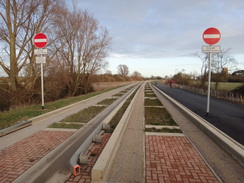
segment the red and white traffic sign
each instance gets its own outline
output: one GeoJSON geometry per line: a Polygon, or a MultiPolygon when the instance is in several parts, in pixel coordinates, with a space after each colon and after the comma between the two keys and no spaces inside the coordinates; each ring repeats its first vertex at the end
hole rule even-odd
{"type": "Polygon", "coordinates": [[[210,45],[216,44],[220,39],[221,38],[221,34],[219,30],[215,28],[211,27],[211,28],[206,29],[203,34],[202,36],[205,43],[206,43],[210,45]]]}
{"type": "Polygon", "coordinates": [[[46,35],[42,33],[39,33],[35,35],[34,38],[33,42],[36,47],[39,48],[43,48],[47,45],[48,39],[46,35]]]}

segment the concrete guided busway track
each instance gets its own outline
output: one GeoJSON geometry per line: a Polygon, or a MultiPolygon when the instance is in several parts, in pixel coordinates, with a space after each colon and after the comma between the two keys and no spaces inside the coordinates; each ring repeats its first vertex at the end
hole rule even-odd
{"type": "MultiPolygon", "coordinates": [[[[30,182],[37,181],[42,182],[53,176],[58,169],[65,167],[69,170],[68,166],[67,166],[69,159],[78,147],[82,142],[77,142],[82,135],[78,133],[90,134],[91,130],[87,129],[90,126],[96,126],[97,122],[93,125],[91,123],[79,131],[79,130],[73,135],[63,143],[54,150],[52,151],[46,156],[39,161],[32,167],[26,171],[14,181],[19,182],[30,182]],[[60,161],[65,161],[65,156],[67,156],[67,162],[58,164],[52,163],[58,158],[62,157],[60,161]],[[45,171],[48,174],[45,177],[45,171]]],[[[0,146],[4,153],[4,149],[13,145],[32,136],[41,130],[45,130],[49,125],[62,119],[69,115],[77,112],[92,105],[94,105],[100,101],[110,97],[115,94],[129,87],[129,85],[122,87],[89,99],[83,101],[68,107],[65,107],[63,110],[59,109],[59,112],[55,111],[47,116],[42,116],[38,119],[33,120],[36,122],[33,125],[20,130],[2,137],[1,138],[0,146]]],[[[114,107],[115,107],[116,103],[118,104],[122,101],[124,97],[130,93],[130,91],[115,102],[115,104],[110,106],[109,109],[105,109],[103,114],[102,114],[97,118],[102,118],[109,114],[114,107]]],[[[13,169],[14,172],[14,166],[13,169]]]]}

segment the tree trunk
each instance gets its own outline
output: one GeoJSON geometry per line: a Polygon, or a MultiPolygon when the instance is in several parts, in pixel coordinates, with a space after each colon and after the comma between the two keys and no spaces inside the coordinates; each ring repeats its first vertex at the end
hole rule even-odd
{"type": "Polygon", "coordinates": [[[11,89],[14,93],[17,89],[17,85],[18,71],[16,57],[15,39],[15,35],[13,34],[12,34],[10,36],[10,76],[9,74],[10,79],[11,89]]]}

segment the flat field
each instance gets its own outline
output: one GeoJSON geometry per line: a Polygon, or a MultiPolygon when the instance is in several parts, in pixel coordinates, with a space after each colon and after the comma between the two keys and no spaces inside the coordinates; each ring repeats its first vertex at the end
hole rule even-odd
{"type": "MultiPolygon", "coordinates": [[[[218,85],[217,90],[222,90],[229,91],[233,90],[238,87],[244,85],[244,83],[240,83],[228,82],[219,82],[218,85]]],[[[211,88],[215,89],[216,82],[211,82],[211,88]]]]}

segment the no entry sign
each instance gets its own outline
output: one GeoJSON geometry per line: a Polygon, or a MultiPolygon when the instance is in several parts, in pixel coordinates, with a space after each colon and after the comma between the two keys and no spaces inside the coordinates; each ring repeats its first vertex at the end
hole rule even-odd
{"type": "Polygon", "coordinates": [[[34,38],[33,42],[36,47],[39,48],[44,48],[47,44],[47,42],[48,40],[46,35],[42,33],[39,33],[35,35],[34,38]]]}
{"type": "Polygon", "coordinates": [[[221,37],[220,31],[217,29],[212,27],[207,29],[204,31],[202,38],[203,37],[204,42],[210,45],[216,44],[220,39],[221,37]]]}
{"type": "MultiPolygon", "coordinates": [[[[46,49],[42,49],[42,50],[35,51],[35,54],[39,56],[36,57],[36,63],[40,63],[41,65],[41,85],[42,101],[42,109],[44,109],[44,87],[43,70],[43,64],[46,63],[46,56],[42,56],[42,55],[46,55],[47,54],[47,50],[46,49]]],[[[47,44],[48,40],[46,35],[42,33],[39,33],[34,36],[33,41],[34,45],[38,48],[44,48],[47,44]]]]}

